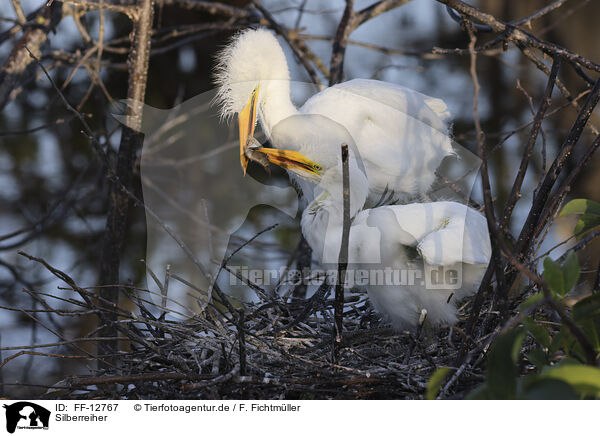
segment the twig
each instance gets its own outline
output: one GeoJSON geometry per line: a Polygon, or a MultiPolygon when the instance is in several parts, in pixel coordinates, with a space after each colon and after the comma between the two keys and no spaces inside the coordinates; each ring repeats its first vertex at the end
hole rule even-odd
{"type": "Polygon", "coordinates": [[[511,22],[511,24],[518,26],[524,25],[526,26],[530,26],[531,22],[542,17],[555,10],[559,8],[569,0],[556,0],[548,5],[534,12],[527,16],[517,20],[511,22]]]}
{"type": "Polygon", "coordinates": [[[348,263],[348,251],[350,227],[350,197],[349,174],[349,165],[348,144],[342,144],[341,150],[343,189],[343,223],[340,252],[339,251],[337,280],[335,287],[334,322],[333,363],[339,362],[340,352],[343,339],[343,322],[344,292],[346,280],[346,271],[348,263]]]}
{"type": "Polygon", "coordinates": [[[337,29],[333,45],[330,65],[329,86],[339,83],[343,80],[343,68],[345,51],[349,40],[350,34],[363,23],[383,13],[407,3],[411,0],[381,0],[359,11],[354,11],[354,0],[346,0],[346,5],[341,19],[337,29]]]}
{"type": "Polygon", "coordinates": [[[20,0],[11,0],[11,3],[15,12],[16,18],[17,16],[17,21],[21,24],[25,24],[27,21],[26,17],[20,3],[20,0]]]}
{"type": "Polygon", "coordinates": [[[343,67],[346,48],[350,34],[355,27],[355,13],[353,9],[354,1],[352,0],[346,0],[346,5],[341,19],[336,32],[336,36],[333,45],[330,65],[329,86],[339,83],[343,80],[343,67]]]}
{"type": "Polygon", "coordinates": [[[239,355],[239,375],[243,376],[246,375],[246,351],[245,328],[244,324],[245,320],[245,313],[243,307],[237,311],[238,315],[238,333],[239,355]]]}
{"type": "Polygon", "coordinates": [[[497,284],[496,291],[499,295],[499,302],[503,311],[506,309],[506,295],[504,295],[504,283],[503,262],[498,248],[499,240],[502,239],[502,234],[498,231],[494,231],[497,227],[497,222],[494,211],[488,167],[488,158],[484,148],[485,138],[481,125],[478,110],[479,95],[480,87],[477,75],[476,66],[477,54],[474,50],[477,38],[469,22],[464,22],[470,38],[469,47],[471,51],[470,73],[474,88],[473,107],[473,114],[477,137],[477,153],[481,161],[481,179],[484,202],[484,210],[491,236],[492,246],[492,264],[494,265],[497,284]]]}
{"type": "Polygon", "coordinates": [[[565,251],[556,261],[560,263],[565,261],[569,253],[575,252],[579,251],[583,249],[593,240],[600,235],[600,230],[596,230],[587,235],[580,241],[572,247],[565,251]]]}
{"type": "Polygon", "coordinates": [[[533,201],[532,206],[519,236],[515,250],[522,255],[527,251],[532,240],[535,235],[535,231],[539,224],[541,215],[551,190],[574,146],[578,141],[587,122],[600,98],[600,78],[592,89],[580,111],[567,137],[561,146],[558,154],[545,176],[533,201]]]}
{"type": "Polygon", "coordinates": [[[495,32],[506,32],[506,38],[516,43],[523,43],[530,47],[537,48],[552,56],[559,55],[570,62],[578,64],[587,69],[600,72],[600,65],[585,58],[571,51],[552,43],[542,40],[512,24],[502,22],[490,14],[484,12],[459,0],[436,0],[463,14],[473,18],[491,27],[495,32]]]}
{"type": "Polygon", "coordinates": [[[553,61],[552,67],[540,106],[534,118],[534,122],[523,153],[522,160],[510,193],[505,205],[501,227],[505,230],[509,223],[511,215],[515,206],[521,195],[520,191],[526,174],[529,162],[545,114],[551,103],[551,97],[555,82],[560,66],[560,58],[556,57],[553,61]]]}
{"type": "Polygon", "coordinates": [[[598,134],[590,146],[586,150],[581,157],[575,164],[573,168],[552,195],[552,201],[543,210],[534,233],[539,234],[550,216],[556,214],[560,205],[569,191],[574,181],[588,164],[600,146],[600,134],[598,134]]]}
{"type": "Polygon", "coordinates": [[[50,32],[58,23],[62,17],[62,7],[59,2],[50,6],[44,6],[37,16],[37,26],[27,28],[18,42],[14,44],[13,48],[5,63],[0,70],[0,109],[4,108],[20,91],[20,86],[32,77],[33,72],[30,66],[34,57],[30,57],[28,53],[35,53],[39,58],[43,44],[47,41],[50,32]]]}
{"type": "Polygon", "coordinates": [[[227,258],[223,260],[222,265],[227,265],[231,258],[245,247],[251,243],[263,234],[272,230],[278,226],[279,224],[276,223],[265,228],[258,232],[239,246],[234,250],[232,252],[227,258]]]}

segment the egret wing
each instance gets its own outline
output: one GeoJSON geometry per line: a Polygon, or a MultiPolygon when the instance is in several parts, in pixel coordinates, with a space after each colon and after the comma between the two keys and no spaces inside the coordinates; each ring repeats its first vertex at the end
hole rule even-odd
{"type": "Polygon", "coordinates": [[[406,205],[388,206],[393,209],[400,228],[403,233],[408,233],[414,238],[417,248],[426,262],[432,265],[449,265],[459,262],[471,264],[488,264],[491,254],[491,245],[485,217],[473,209],[459,203],[445,201],[447,202],[418,203],[406,205]]]}
{"type": "Polygon", "coordinates": [[[408,197],[428,191],[435,178],[435,171],[445,156],[453,154],[448,123],[450,115],[444,102],[401,86],[373,80],[357,79],[330,87],[317,94],[307,101],[300,111],[305,114],[313,113],[328,117],[346,127],[354,139],[367,173],[372,194],[380,194],[387,188],[393,191],[400,197],[408,197]]]}

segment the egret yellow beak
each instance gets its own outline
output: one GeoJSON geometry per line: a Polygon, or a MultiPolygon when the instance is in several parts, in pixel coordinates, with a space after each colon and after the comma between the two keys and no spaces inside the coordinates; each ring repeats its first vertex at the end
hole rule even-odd
{"type": "Polygon", "coordinates": [[[245,176],[248,163],[248,158],[245,156],[244,149],[247,143],[249,137],[253,137],[255,128],[256,118],[257,96],[258,98],[259,87],[257,86],[253,91],[249,100],[245,107],[238,115],[240,150],[240,155],[241,165],[245,176]]]}
{"type": "Polygon", "coordinates": [[[265,154],[270,162],[284,168],[292,171],[299,170],[306,172],[313,175],[320,175],[322,167],[314,162],[305,157],[300,153],[296,151],[278,149],[268,148],[264,148],[256,148],[255,150],[265,154]]]}

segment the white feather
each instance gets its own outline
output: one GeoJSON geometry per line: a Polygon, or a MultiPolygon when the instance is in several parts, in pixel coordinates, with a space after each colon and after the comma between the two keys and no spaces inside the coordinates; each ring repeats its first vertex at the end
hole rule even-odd
{"type": "Polygon", "coordinates": [[[476,291],[490,258],[491,248],[485,219],[477,212],[464,205],[452,202],[420,203],[363,209],[368,202],[376,202],[387,188],[403,201],[429,190],[435,178],[435,171],[445,157],[453,154],[450,137],[450,114],[443,101],[394,84],[370,80],[353,80],[328,88],[313,96],[299,109],[292,104],[290,97],[290,76],[284,53],[274,35],[266,30],[250,30],[239,33],[220,55],[215,77],[219,88],[216,101],[221,107],[221,115],[227,117],[241,111],[247,103],[253,90],[258,87],[258,117],[265,133],[276,147],[296,150],[324,168],[318,177],[299,170],[294,175],[304,181],[305,191],[308,180],[316,184],[308,197],[312,200],[302,215],[302,230],[317,259],[325,264],[337,264],[341,240],[343,211],[340,145],[346,142],[350,147],[350,202],[352,221],[349,242],[349,263],[357,267],[420,271],[423,275],[437,266],[461,270],[461,286],[442,285],[434,289],[420,283],[404,286],[387,284],[366,286],[373,307],[381,312],[398,328],[416,325],[422,309],[426,309],[431,323],[435,324],[456,322],[456,300],[476,291]]]}
{"type": "MultiPolygon", "coordinates": [[[[219,87],[215,102],[220,105],[222,117],[228,117],[241,111],[248,101],[254,88],[259,85],[258,115],[262,128],[276,148],[292,148],[302,143],[305,132],[301,130],[291,131],[286,135],[288,142],[283,143],[273,139],[273,131],[280,122],[294,115],[322,115],[336,122],[345,128],[356,145],[368,177],[371,203],[377,203],[384,191],[393,191],[397,199],[404,201],[428,191],[435,179],[435,170],[445,157],[453,154],[449,132],[449,112],[443,101],[401,86],[380,81],[359,79],[342,83],[326,89],[313,96],[299,109],[292,104],[290,97],[290,76],[284,52],[273,34],[265,29],[242,31],[220,54],[216,74],[216,82],[219,87]]],[[[338,150],[342,140],[331,135],[331,140],[326,142],[338,150]]]]}

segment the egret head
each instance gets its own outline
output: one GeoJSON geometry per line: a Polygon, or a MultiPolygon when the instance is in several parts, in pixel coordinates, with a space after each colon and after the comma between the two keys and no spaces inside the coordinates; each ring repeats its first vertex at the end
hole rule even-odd
{"type": "Polygon", "coordinates": [[[215,80],[218,86],[218,90],[215,101],[220,107],[221,118],[230,118],[237,114],[239,125],[240,155],[242,166],[245,172],[248,161],[243,151],[249,136],[253,136],[258,111],[263,99],[266,98],[273,83],[284,81],[289,84],[290,76],[285,55],[275,36],[270,31],[262,29],[249,29],[237,34],[226,48],[219,53],[215,80]]]}
{"type": "Polygon", "coordinates": [[[282,167],[299,177],[311,181],[335,198],[342,201],[343,173],[341,154],[341,144],[347,144],[349,151],[349,173],[352,208],[358,211],[363,204],[368,194],[368,182],[365,171],[353,139],[345,127],[338,123],[324,116],[313,114],[303,114],[289,117],[277,124],[273,130],[272,135],[273,142],[280,144],[286,144],[286,149],[279,149],[258,147],[254,149],[264,154],[270,162],[282,167]]]}

